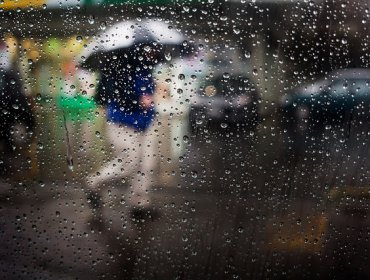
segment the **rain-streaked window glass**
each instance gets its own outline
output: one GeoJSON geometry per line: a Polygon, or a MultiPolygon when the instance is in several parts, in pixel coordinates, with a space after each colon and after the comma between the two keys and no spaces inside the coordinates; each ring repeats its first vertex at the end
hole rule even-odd
{"type": "Polygon", "coordinates": [[[0,279],[348,279],[370,279],[368,261],[369,244],[370,138],[369,0],[178,0],[2,0],[0,4],[0,213],[0,279]]]}

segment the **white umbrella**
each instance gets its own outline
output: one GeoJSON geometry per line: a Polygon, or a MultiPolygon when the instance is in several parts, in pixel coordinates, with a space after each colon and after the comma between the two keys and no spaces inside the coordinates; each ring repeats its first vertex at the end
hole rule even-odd
{"type": "Polygon", "coordinates": [[[87,48],[82,52],[80,62],[81,65],[89,66],[98,63],[108,56],[123,51],[128,51],[132,48],[139,45],[146,45],[144,49],[158,46],[160,48],[166,47],[173,50],[180,50],[189,46],[185,37],[171,25],[159,19],[152,19],[154,20],[136,21],[127,21],[118,23],[110,27],[104,31],[96,35],[94,39],[89,44],[87,48]]]}

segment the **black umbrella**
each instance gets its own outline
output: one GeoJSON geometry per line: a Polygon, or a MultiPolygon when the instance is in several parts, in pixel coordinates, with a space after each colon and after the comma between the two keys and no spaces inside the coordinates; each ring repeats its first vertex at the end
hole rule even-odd
{"type": "Polygon", "coordinates": [[[139,60],[143,61],[147,60],[154,64],[164,60],[170,60],[174,57],[184,56],[194,51],[194,46],[189,43],[184,35],[179,32],[171,25],[161,20],[148,20],[144,21],[127,21],[118,23],[112,26],[103,32],[99,33],[82,53],[80,59],[79,64],[84,67],[101,69],[102,66],[109,65],[124,61],[128,63],[139,60]]]}

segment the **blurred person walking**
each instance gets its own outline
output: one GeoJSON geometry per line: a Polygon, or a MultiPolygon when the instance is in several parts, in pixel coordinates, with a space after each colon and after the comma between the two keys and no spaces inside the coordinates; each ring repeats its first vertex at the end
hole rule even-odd
{"type": "Polygon", "coordinates": [[[153,182],[153,171],[155,163],[155,137],[153,121],[155,116],[153,97],[154,91],[154,83],[152,75],[151,53],[145,53],[145,60],[140,54],[130,62],[119,60],[115,64],[111,64],[109,69],[101,71],[101,75],[97,90],[98,101],[106,106],[107,123],[107,134],[113,149],[114,159],[108,163],[95,173],[87,177],[87,200],[94,213],[96,219],[100,217],[103,206],[102,193],[114,180],[125,178],[130,180],[129,193],[126,200],[131,207],[131,213],[133,217],[155,213],[148,193],[153,182]]]}
{"type": "Polygon", "coordinates": [[[113,179],[124,178],[130,178],[130,194],[127,201],[132,207],[131,214],[141,214],[149,212],[155,213],[150,200],[148,193],[153,180],[153,169],[156,164],[155,153],[157,135],[154,134],[153,122],[155,115],[153,96],[155,87],[152,75],[152,68],[161,61],[174,59],[175,57],[187,55],[193,51],[193,47],[184,36],[169,24],[160,19],[150,19],[142,21],[126,21],[117,23],[98,34],[81,54],[80,65],[85,68],[98,70],[101,74],[100,81],[97,91],[97,101],[107,106],[107,134],[111,141],[114,151],[115,159],[110,162],[96,173],[87,177],[88,195],[88,202],[95,212],[100,212],[103,204],[101,197],[102,192],[110,183],[113,179]]]}

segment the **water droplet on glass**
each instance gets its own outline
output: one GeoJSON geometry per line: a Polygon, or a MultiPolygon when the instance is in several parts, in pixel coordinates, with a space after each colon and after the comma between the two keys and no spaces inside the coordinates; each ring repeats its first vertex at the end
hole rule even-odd
{"type": "Polygon", "coordinates": [[[67,165],[70,171],[73,171],[74,167],[73,162],[73,158],[71,157],[67,157],[67,165]]]}
{"type": "Polygon", "coordinates": [[[106,28],[106,21],[105,23],[104,21],[100,23],[100,30],[105,30],[106,28]]]}
{"type": "Polygon", "coordinates": [[[172,58],[171,54],[169,53],[165,53],[165,59],[168,61],[170,61],[172,58]]]}
{"type": "Polygon", "coordinates": [[[89,16],[88,20],[89,24],[94,24],[95,22],[95,20],[93,16],[89,16]]]}

